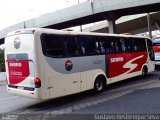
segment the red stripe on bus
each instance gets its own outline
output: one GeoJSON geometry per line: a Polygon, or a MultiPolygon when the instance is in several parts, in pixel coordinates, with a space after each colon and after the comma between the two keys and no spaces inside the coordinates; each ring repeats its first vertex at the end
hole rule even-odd
{"type": "Polygon", "coordinates": [[[141,71],[143,65],[146,63],[148,55],[147,52],[137,52],[135,53],[130,53],[114,54],[108,55],[109,66],[108,67],[108,72],[109,78],[116,77],[125,73],[126,73],[126,74],[135,72],[140,71],[141,71]]]}
{"type": "Polygon", "coordinates": [[[9,79],[9,84],[17,84],[21,82],[27,78],[30,74],[29,67],[29,60],[21,60],[17,61],[11,60],[9,60],[7,61],[8,65],[9,79]]]}

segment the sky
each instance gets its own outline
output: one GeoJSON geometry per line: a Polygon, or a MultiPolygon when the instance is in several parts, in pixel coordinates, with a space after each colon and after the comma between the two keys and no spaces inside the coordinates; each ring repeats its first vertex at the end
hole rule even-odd
{"type": "MultiPolygon", "coordinates": [[[[0,30],[15,24],[23,21],[28,20],[33,18],[38,17],[47,13],[50,13],[55,11],[58,10],[71,6],[75,4],[78,4],[78,0],[0,0],[0,30]]],[[[88,0],[79,0],[79,2],[83,2],[88,0]]]]}
{"type": "MultiPolygon", "coordinates": [[[[0,30],[1,30],[7,27],[14,25],[14,24],[22,22],[33,18],[38,17],[47,13],[50,13],[73,5],[78,4],[78,0],[0,0],[0,30]]],[[[82,2],[88,1],[89,0],[79,0],[80,4],[82,2]]]]}

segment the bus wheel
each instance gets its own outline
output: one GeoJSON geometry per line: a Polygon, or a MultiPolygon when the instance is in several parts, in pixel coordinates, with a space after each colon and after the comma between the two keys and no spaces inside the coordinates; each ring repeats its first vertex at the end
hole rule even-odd
{"type": "Polygon", "coordinates": [[[102,77],[98,77],[95,81],[94,86],[94,91],[95,93],[99,93],[103,91],[105,87],[105,83],[103,79],[99,79],[102,77]]]}
{"type": "Polygon", "coordinates": [[[144,76],[148,71],[146,66],[144,66],[142,70],[142,76],[144,76]]]}

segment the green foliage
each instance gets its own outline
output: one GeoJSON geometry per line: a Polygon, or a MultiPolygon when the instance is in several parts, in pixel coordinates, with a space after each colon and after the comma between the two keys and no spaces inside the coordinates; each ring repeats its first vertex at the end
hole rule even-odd
{"type": "Polygon", "coordinates": [[[5,65],[4,54],[4,50],[0,49],[0,72],[5,72],[5,65]]]}

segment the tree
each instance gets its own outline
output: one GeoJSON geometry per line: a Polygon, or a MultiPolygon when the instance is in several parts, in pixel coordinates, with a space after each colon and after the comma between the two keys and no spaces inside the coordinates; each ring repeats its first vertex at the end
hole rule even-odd
{"type": "Polygon", "coordinates": [[[1,49],[0,47],[0,72],[5,72],[5,66],[4,53],[4,49],[1,49]]]}

